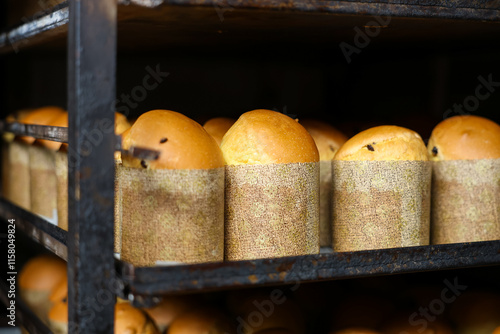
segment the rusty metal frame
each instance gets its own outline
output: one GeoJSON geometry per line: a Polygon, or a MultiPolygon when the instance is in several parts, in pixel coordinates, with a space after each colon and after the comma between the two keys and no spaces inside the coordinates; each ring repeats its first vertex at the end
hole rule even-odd
{"type": "Polygon", "coordinates": [[[150,305],[155,296],[190,292],[222,290],[232,288],[246,288],[260,286],[290,284],[368,277],[418,272],[486,266],[500,266],[500,240],[494,241],[425,246],[338,253],[331,252],[326,254],[217,263],[155,267],[136,267],[122,261],[117,261],[118,276],[127,288],[118,294],[132,294],[137,305],[150,305]]]}
{"type": "Polygon", "coordinates": [[[69,224],[68,241],[68,333],[112,334],[114,330],[114,296],[107,283],[115,278],[113,250],[114,244],[114,150],[116,138],[114,132],[114,127],[98,127],[105,122],[114,125],[116,74],[116,27],[117,5],[115,0],[70,0],[69,7],[68,50],[68,75],[69,149],[77,153],[73,161],[69,161],[68,186],[68,220],[69,224]],[[89,137],[97,134],[100,141],[91,141],[89,137]],[[89,312],[91,305],[96,305],[94,311],[89,312]]]}
{"type": "MultiPolygon", "coordinates": [[[[99,301],[102,291],[122,295],[134,294],[136,302],[146,304],[151,297],[164,294],[194,292],[257,286],[319,281],[492,265],[500,266],[500,241],[417,247],[345,253],[334,253],[286,258],[165,267],[139,268],[113,258],[113,233],[114,169],[113,152],[116,147],[116,138],[113,133],[102,133],[102,144],[89,147],[83,134],[92,132],[99,121],[114,119],[117,6],[137,5],[145,7],[172,6],[229,6],[233,8],[325,12],[338,14],[381,15],[450,19],[500,21],[500,12],[496,1],[475,1],[425,2],[414,0],[388,1],[321,1],[299,0],[287,1],[285,5],[280,1],[274,0],[247,1],[235,0],[119,0],[72,0],[56,7],[43,18],[37,18],[0,34],[0,52],[9,53],[13,43],[30,45],[33,38],[63,27],[68,30],[68,87],[69,131],[55,135],[40,127],[25,127],[19,131],[44,138],[65,140],[66,135],[70,146],[78,155],[69,173],[69,233],[49,226],[47,222],[4,201],[0,201],[0,216],[18,215],[33,233],[43,233],[67,247],[69,286],[69,320],[71,333],[113,334],[114,303],[101,302],[99,313],[88,314],[88,299],[99,301]],[[110,291],[106,283],[115,278],[116,268],[121,282],[120,289],[110,291]]],[[[30,330],[34,333],[47,333],[38,323],[30,330]]],[[[21,309],[21,314],[31,315],[29,311],[21,309]]],[[[139,149],[135,154],[146,154],[139,149]]]]}

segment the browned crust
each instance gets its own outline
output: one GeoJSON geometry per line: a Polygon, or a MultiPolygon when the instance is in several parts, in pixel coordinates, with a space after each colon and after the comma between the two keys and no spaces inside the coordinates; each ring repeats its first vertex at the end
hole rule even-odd
{"type": "Polygon", "coordinates": [[[216,142],[198,123],[179,113],[167,110],[152,110],[140,116],[131,128],[123,134],[123,145],[125,149],[135,146],[159,151],[161,153],[158,160],[148,162],[129,157],[123,157],[123,165],[126,167],[156,169],[209,169],[223,167],[224,161],[219,147],[216,142]]]}
{"type": "Polygon", "coordinates": [[[260,109],[244,113],[228,131],[222,140],[221,147],[227,165],[255,164],[265,164],[315,162],[319,161],[319,154],[315,143],[311,136],[304,127],[296,121],[285,115],[278,112],[260,109]]]}
{"type": "Polygon", "coordinates": [[[314,140],[318,149],[319,153],[320,160],[324,161],[328,160],[332,160],[335,154],[338,150],[349,138],[332,126],[324,122],[323,122],[317,120],[307,119],[304,120],[299,120],[299,123],[310,133],[314,140]]]}
{"type": "Polygon", "coordinates": [[[425,161],[429,160],[426,147],[419,134],[411,130],[402,127],[394,126],[378,126],[364,131],[356,135],[347,141],[337,152],[334,158],[336,160],[348,160],[352,161],[357,160],[379,161],[386,160],[416,160],[425,161]]]}
{"type": "Polygon", "coordinates": [[[66,263],[58,258],[53,256],[41,255],[30,260],[23,268],[19,276],[19,288],[40,291],[51,291],[62,278],[66,276],[66,263]]]}
{"type": "MultiPolygon", "coordinates": [[[[47,106],[49,107],[44,107],[36,109],[26,114],[21,118],[19,120],[20,123],[28,124],[47,125],[61,114],[66,112],[62,108],[51,106],[47,106]]],[[[28,144],[32,144],[36,138],[23,136],[18,138],[28,144]]]]}
{"type": "Polygon", "coordinates": [[[447,119],[438,124],[434,129],[429,140],[428,147],[429,155],[433,161],[447,160],[487,159],[496,159],[500,158],[500,125],[488,119],[482,117],[469,115],[471,116],[455,116],[447,119]]]}
{"type": "Polygon", "coordinates": [[[216,141],[218,145],[220,145],[223,137],[229,129],[236,121],[236,120],[232,118],[220,117],[216,117],[218,118],[213,118],[207,121],[203,126],[203,127],[216,141]]]}

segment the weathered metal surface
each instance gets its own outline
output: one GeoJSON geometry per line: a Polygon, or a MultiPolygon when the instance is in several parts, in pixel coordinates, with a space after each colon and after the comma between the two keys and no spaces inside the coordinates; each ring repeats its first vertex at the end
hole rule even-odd
{"type": "Polygon", "coordinates": [[[500,265],[500,241],[413,247],[367,251],[325,254],[295,257],[193,265],[135,268],[129,264],[118,260],[117,267],[121,278],[127,287],[125,291],[137,295],[142,298],[164,294],[215,290],[279,284],[291,284],[309,282],[417,272],[495,265],[500,265]]]}
{"type": "MultiPolygon", "coordinates": [[[[16,312],[15,314],[16,318],[16,325],[22,324],[25,329],[31,334],[52,334],[52,332],[26,305],[21,298],[16,298],[15,302],[16,312]]],[[[10,305],[10,299],[6,298],[9,290],[7,286],[3,280],[0,283],[0,302],[5,305],[10,305]]]]}
{"type": "MultiPolygon", "coordinates": [[[[194,21],[198,21],[197,11],[213,10],[213,16],[217,17],[227,11],[237,11],[239,16],[252,16],[258,19],[262,14],[262,10],[275,12],[280,11],[311,13],[323,13],[364,16],[385,16],[406,18],[450,19],[459,20],[500,21],[500,2],[493,0],[457,1],[426,1],[410,0],[392,1],[388,0],[342,1],[291,0],[287,1],[271,0],[118,0],[120,10],[132,4],[137,8],[150,8],[157,10],[159,18],[166,19],[158,9],[164,7],[188,7],[181,16],[184,24],[186,17],[191,16],[194,21]]],[[[67,2],[64,2],[43,13],[26,20],[18,26],[0,34],[0,53],[16,52],[21,49],[55,39],[59,39],[67,33],[67,26],[69,15],[67,2]]],[[[249,28],[253,27],[250,20],[249,28]]],[[[127,20],[134,18],[127,16],[127,20]]],[[[124,20],[121,24],[127,24],[124,20]]],[[[168,19],[175,19],[175,16],[168,19]]]]}
{"type": "Polygon", "coordinates": [[[21,230],[31,238],[42,245],[51,252],[65,260],[67,260],[67,232],[56,226],[50,223],[41,217],[23,209],[0,197],[0,217],[6,220],[9,219],[16,219],[16,227],[21,230]]]}
{"type": "Polygon", "coordinates": [[[116,0],[71,0],[68,33],[68,79],[69,149],[77,154],[69,164],[68,185],[69,208],[68,257],[68,304],[69,333],[110,334],[114,332],[114,295],[109,285],[114,279],[115,275],[113,251],[114,241],[114,176],[115,166],[113,153],[116,139],[113,127],[99,128],[100,124],[114,118],[116,75],[116,0]]]}
{"type": "MultiPolygon", "coordinates": [[[[37,125],[31,124],[25,124],[14,122],[8,122],[0,120],[0,132],[10,132],[22,136],[30,136],[39,139],[43,139],[66,143],[68,142],[68,128],[62,127],[37,125]]],[[[117,135],[115,147],[116,150],[120,150],[123,155],[128,155],[139,159],[150,160],[155,160],[159,158],[160,152],[139,147],[132,147],[126,151],[121,148],[121,139],[117,135]]]]}
{"type": "Polygon", "coordinates": [[[115,149],[120,150],[122,155],[126,155],[134,157],[138,159],[145,160],[156,160],[160,157],[160,153],[159,151],[151,150],[139,147],[135,147],[133,146],[131,147],[127,150],[121,148],[121,140],[119,136],[117,136],[116,145],[115,149]]]}
{"type": "Polygon", "coordinates": [[[67,143],[68,135],[67,128],[61,127],[26,124],[14,122],[10,122],[0,121],[0,132],[10,132],[19,135],[31,136],[38,139],[45,139],[54,141],[67,143]]]}
{"type": "Polygon", "coordinates": [[[19,25],[5,32],[0,33],[0,53],[16,52],[24,47],[38,44],[53,36],[67,33],[67,26],[69,14],[67,2],[54,6],[50,11],[42,11],[33,17],[31,18],[27,18],[19,25]]]}
{"type": "Polygon", "coordinates": [[[164,5],[207,6],[213,6],[223,9],[231,9],[246,8],[257,9],[288,10],[310,12],[325,12],[343,14],[384,15],[396,16],[429,17],[464,19],[493,19],[497,21],[499,13],[495,13],[500,7],[498,1],[491,0],[487,1],[483,0],[467,1],[463,0],[447,1],[391,0],[367,0],[361,1],[351,0],[339,1],[295,0],[282,1],[278,0],[158,0],[119,0],[119,4],[124,5],[131,4],[151,8],[155,8],[164,5]]]}

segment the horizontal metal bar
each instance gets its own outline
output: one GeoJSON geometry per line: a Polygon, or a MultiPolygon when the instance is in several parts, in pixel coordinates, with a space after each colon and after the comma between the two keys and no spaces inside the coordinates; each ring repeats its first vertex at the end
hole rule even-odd
{"type": "MultiPolygon", "coordinates": [[[[49,126],[12,122],[0,121],[0,132],[9,132],[19,136],[28,136],[40,139],[50,140],[58,142],[67,143],[68,141],[68,128],[64,127],[49,126]]],[[[155,160],[159,158],[160,152],[139,147],[132,147],[126,150],[121,149],[121,137],[117,135],[116,145],[115,149],[125,155],[144,160],[155,160]]]]}
{"type": "Polygon", "coordinates": [[[10,132],[16,135],[23,136],[28,136],[33,137],[39,139],[43,139],[60,142],[67,143],[68,141],[68,130],[66,127],[46,126],[44,125],[26,124],[16,122],[12,122],[0,121],[0,132],[10,132]]]}
{"type": "Polygon", "coordinates": [[[117,267],[127,291],[137,296],[155,296],[165,294],[217,290],[258,286],[334,280],[428,271],[496,265],[500,265],[500,241],[424,246],[354,252],[336,253],[246,261],[153,267],[136,268],[130,264],[117,260],[117,267]]]}
{"type": "Polygon", "coordinates": [[[138,147],[131,147],[130,149],[126,150],[121,149],[121,153],[124,155],[130,156],[138,159],[145,160],[156,160],[160,157],[160,152],[146,149],[138,147]]]}
{"type": "Polygon", "coordinates": [[[47,221],[41,217],[23,209],[17,206],[4,198],[0,198],[0,216],[3,220],[14,219],[16,220],[16,227],[23,231],[31,238],[39,243],[51,252],[65,260],[67,260],[67,232],[47,221]]]}
{"type": "MultiPolygon", "coordinates": [[[[21,324],[30,334],[52,334],[52,332],[27,306],[22,300],[21,298],[15,298],[15,322],[17,326],[21,324]]],[[[8,299],[9,288],[3,280],[0,281],[0,301],[6,306],[10,306],[11,301],[12,300],[8,299]]],[[[19,296],[18,291],[15,296],[19,296]]]]}
{"type": "Polygon", "coordinates": [[[0,53],[14,52],[18,52],[19,49],[36,43],[32,42],[37,42],[36,37],[40,36],[47,32],[52,33],[58,29],[61,34],[65,30],[64,26],[67,25],[69,16],[68,3],[64,1],[64,3],[59,4],[50,9],[37,12],[33,17],[22,19],[22,23],[15,27],[5,32],[0,33],[0,53]]]}
{"type": "Polygon", "coordinates": [[[119,0],[119,5],[133,4],[139,6],[150,8],[171,5],[194,6],[211,6],[218,9],[224,10],[247,9],[276,10],[288,10],[302,12],[310,12],[361,15],[376,15],[396,17],[409,17],[478,20],[487,20],[496,21],[500,20],[500,4],[496,1],[484,1],[478,0],[468,1],[464,0],[444,1],[435,1],[424,3],[419,0],[366,0],[362,1],[354,0],[327,1],[323,0],[293,0],[284,2],[276,0],[258,0],[254,1],[242,0],[119,0]]]}
{"type": "MultiPolygon", "coordinates": [[[[342,1],[298,0],[287,1],[265,0],[252,1],[244,0],[118,0],[119,9],[131,4],[147,8],[154,8],[162,6],[173,6],[213,7],[217,9],[230,9],[289,10],[299,12],[311,12],[370,16],[375,15],[397,17],[408,17],[465,20],[500,21],[500,4],[496,1],[433,1],[425,4],[418,0],[403,0],[399,1],[379,0],[354,1],[346,0],[342,1]]],[[[69,18],[68,3],[64,2],[48,11],[43,11],[16,27],[4,32],[0,33],[0,53],[17,52],[18,49],[43,42],[45,37],[52,38],[67,33],[67,25],[69,18]]]]}

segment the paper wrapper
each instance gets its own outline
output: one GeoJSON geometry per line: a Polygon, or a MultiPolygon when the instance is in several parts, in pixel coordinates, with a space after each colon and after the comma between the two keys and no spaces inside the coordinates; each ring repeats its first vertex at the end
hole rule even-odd
{"type": "Polygon", "coordinates": [[[225,252],[225,258],[230,261],[237,260],[304,255],[319,253],[319,163],[304,163],[249,165],[226,166],[225,252]]]}
{"type": "Polygon", "coordinates": [[[121,193],[121,189],[120,182],[121,178],[120,174],[122,170],[120,161],[117,161],[115,157],[115,180],[114,187],[115,185],[114,216],[114,252],[120,255],[122,246],[122,222],[121,193]]]}
{"type": "Polygon", "coordinates": [[[13,203],[29,211],[31,207],[30,188],[30,167],[29,146],[21,142],[15,141],[4,142],[3,163],[2,179],[4,196],[13,203]]]}
{"type": "Polygon", "coordinates": [[[29,146],[30,161],[31,205],[31,211],[43,217],[53,224],[57,225],[57,184],[55,160],[55,152],[40,146],[34,145],[29,146]]]}
{"type": "Polygon", "coordinates": [[[439,161],[433,162],[432,211],[432,223],[431,238],[433,244],[468,242],[495,240],[500,240],[500,159],[491,159],[487,160],[469,160],[439,161]]]}
{"type": "Polygon", "coordinates": [[[56,174],[57,182],[57,208],[58,226],[62,229],[68,231],[68,160],[67,153],[63,151],[59,151],[55,153],[56,174]]]}
{"type": "Polygon", "coordinates": [[[424,161],[339,161],[334,160],[332,164],[333,192],[333,250],[340,252],[414,246],[429,244],[430,218],[431,162],[424,161]]]}
{"type": "Polygon", "coordinates": [[[121,259],[138,266],[153,266],[158,263],[197,263],[223,261],[224,241],[224,168],[201,170],[152,170],[131,168],[120,166],[120,180],[122,199],[122,238],[121,259]]]}
{"type": "Polygon", "coordinates": [[[326,161],[320,161],[320,225],[320,247],[332,247],[332,176],[332,164],[330,160],[326,161]]]}
{"type": "Polygon", "coordinates": [[[49,299],[50,291],[39,291],[28,289],[21,289],[20,294],[21,298],[26,304],[44,324],[48,324],[48,314],[53,304],[49,299]]]}

